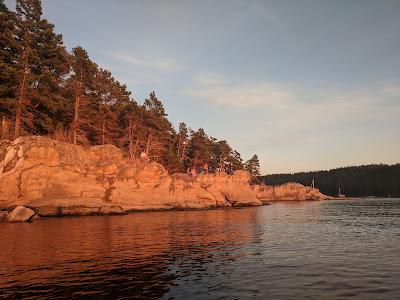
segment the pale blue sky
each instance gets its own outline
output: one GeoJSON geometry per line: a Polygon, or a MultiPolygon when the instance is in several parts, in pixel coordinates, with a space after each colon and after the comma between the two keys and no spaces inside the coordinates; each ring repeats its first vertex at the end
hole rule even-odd
{"type": "MultiPolygon", "coordinates": [[[[204,128],[209,135],[225,139],[247,159],[255,152],[259,155],[263,173],[289,172],[325,169],[349,165],[400,162],[400,0],[288,0],[266,1],[246,0],[213,1],[43,0],[44,16],[54,23],[58,33],[62,33],[67,47],[81,45],[100,66],[107,68],[122,82],[127,84],[140,104],[153,89],[163,102],[174,125],[184,120],[191,128],[204,128]]],[[[14,6],[13,1],[5,1],[10,6],[14,6]]]]}

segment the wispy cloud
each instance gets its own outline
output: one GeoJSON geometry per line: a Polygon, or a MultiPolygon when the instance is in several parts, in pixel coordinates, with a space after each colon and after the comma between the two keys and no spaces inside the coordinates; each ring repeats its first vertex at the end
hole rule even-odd
{"type": "Polygon", "coordinates": [[[388,84],[383,87],[383,90],[386,95],[393,97],[399,97],[400,99],[400,84],[388,84]]]}
{"type": "Polygon", "coordinates": [[[224,83],[223,77],[219,74],[211,72],[207,72],[205,73],[201,73],[194,76],[192,80],[193,84],[197,85],[201,87],[204,86],[209,86],[207,87],[218,85],[220,85],[224,83]]]}
{"type": "Polygon", "coordinates": [[[178,70],[182,68],[182,64],[175,59],[171,58],[147,57],[142,57],[134,55],[124,54],[120,53],[118,54],[113,54],[113,58],[121,62],[138,67],[156,70],[169,71],[174,71],[178,70]]]}
{"type": "Polygon", "coordinates": [[[390,85],[366,84],[360,87],[354,86],[345,87],[325,86],[300,86],[290,83],[264,82],[242,82],[236,83],[224,81],[223,76],[213,73],[202,73],[193,77],[191,85],[184,92],[185,94],[205,99],[212,104],[241,108],[295,109],[297,111],[305,109],[321,113],[324,111],[330,115],[336,111],[353,113],[358,110],[373,110],[384,104],[386,100],[400,96],[400,85],[390,85]]]}
{"type": "Polygon", "coordinates": [[[255,83],[233,84],[226,83],[221,76],[211,73],[207,73],[194,76],[192,86],[184,91],[188,95],[203,98],[207,100],[211,103],[241,108],[264,107],[274,107],[285,108],[293,99],[293,92],[278,85],[273,83],[255,83]]]}

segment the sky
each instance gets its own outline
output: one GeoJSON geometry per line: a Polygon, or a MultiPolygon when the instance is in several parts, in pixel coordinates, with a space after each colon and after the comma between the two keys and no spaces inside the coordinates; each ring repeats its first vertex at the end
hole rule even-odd
{"type": "MultiPolygon", "coordinates": [[[[141,104],[152,90],[163,103],[170,118],[176,128],[182,120],[193,129],[204,128],[208,135],[226,140],[248,160],[254,153],[259,156],[262,174],[330,169],[343,166],[377,163],[400,163],[400,0],[278,0],[274,1],[240,0],[201,1],[69,0],[42,0],[44,17],[54,24],[56,32],[63,34],[64,42],[68,49],[78,45],[86,49],[92,59],[102,67],[109,69],[120,82],[127,84],[135,100],[141,104]]],[[[9,7],[15,7],[15,1],[5,0],[9,7]]]]}

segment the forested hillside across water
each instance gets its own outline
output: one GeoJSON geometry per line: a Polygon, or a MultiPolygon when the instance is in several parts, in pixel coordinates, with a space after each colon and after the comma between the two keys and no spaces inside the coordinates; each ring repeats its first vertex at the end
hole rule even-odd
{"type": "Polygon", "coordinates": [[[345,195],[354,197],[367,196],[394,197],[400,197],[400,164],[390,165],[378,164],[380,165],[371,165],[347,167],[334,169],[327,171],[304,172],[291,174],[276,174],[264,176],[260,176],[259,180],[269,185],[276,185],[289,182],[295,182],[310,186],[314,180],[315,187],[319,189],[324,194],[332,196],[338,196],[340,187],[340,193],[345,195]]]}
{"type": "Polygon", "coordinates": [[[0,139],[14,139],[22,135],[44,135],[60,141],[84,145],[113,144],[123,149],[128,157],[145,159],[162,163],[171,173],[188,171],[195,172],[210,172],[223,169],[229,172],[240,169],[246,169],[254,175],[259,175],[259,163],[256,155],[244,163],[239,152],[233,149],[228,142],[210,136],[201,128],[193,131],[183,121],[176,130],[168,119],[164,106],[153,91],[141,105],[134,99],[126,86],[113,77],[112,73],[95,63],[84,48],[77,46],[69,52],[63,44],[63,36],[55,32],[54,25],[42,17],[41,0],[17,0],[15,12],[11,10],[0,0],[0,139]]]}

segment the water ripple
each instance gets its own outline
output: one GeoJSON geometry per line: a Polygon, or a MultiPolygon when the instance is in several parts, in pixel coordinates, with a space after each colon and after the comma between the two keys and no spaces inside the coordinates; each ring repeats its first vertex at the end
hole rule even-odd
{"type": "Polygon", "coordinates": [[[391,199],[364,199],[348,201],[278,203],[266,207],[224,210],[140,213],[123,216],[110,216],[54,219],[42,219],[29,224],[0,223],[0,240],[2,244],[0,254],[0,299],[7,299],[178,299],[248,299],[395,299],[400,297],[400,261],[399,248],[400,226],[400,201],[391,199]]]}

